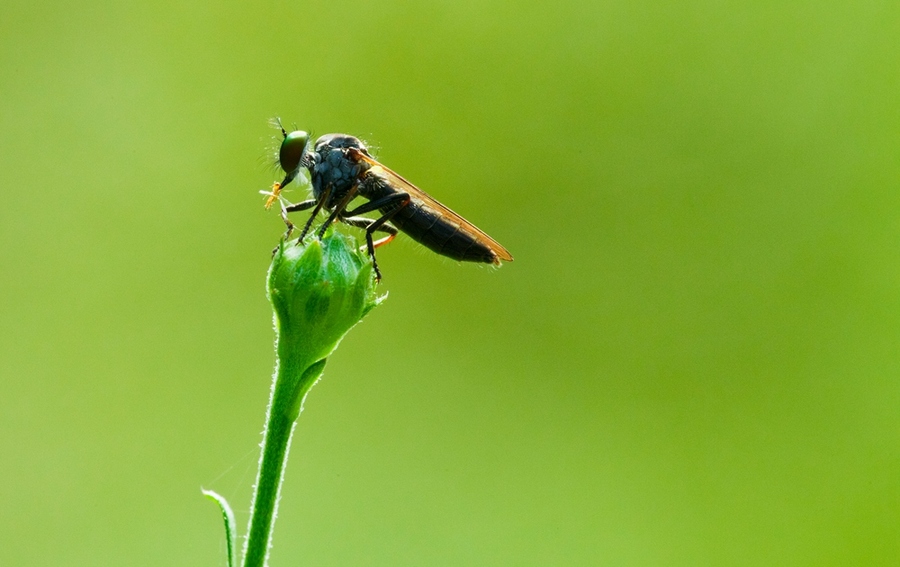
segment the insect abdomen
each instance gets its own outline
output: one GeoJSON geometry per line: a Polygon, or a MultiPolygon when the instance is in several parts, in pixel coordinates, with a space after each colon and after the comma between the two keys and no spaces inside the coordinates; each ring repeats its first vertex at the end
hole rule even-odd
{"type": "Polygon", "coordinates": [[[463,228],[444,218],[427,206],[413,200],[407,206],[402,208],[391,218],[391,222],[399,229],[421,244],[438,253],[456,260],[491,263],[498,263],[498,259],[495,253],[487,246],[478,241],[477,237],[468,232],[463,228]]]}

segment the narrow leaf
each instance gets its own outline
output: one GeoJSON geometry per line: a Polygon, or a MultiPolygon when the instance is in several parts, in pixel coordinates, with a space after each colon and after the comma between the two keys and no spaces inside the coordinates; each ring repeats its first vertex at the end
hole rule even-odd
{"type": "Polygon", "coordinates": [[[211,490],[201,489],[203,494],[218,504],[222,513],[226,532],[227,558],[227,567],[235,567],[236,524],[234,514],[227,501],[224,497],[211,490]]]}

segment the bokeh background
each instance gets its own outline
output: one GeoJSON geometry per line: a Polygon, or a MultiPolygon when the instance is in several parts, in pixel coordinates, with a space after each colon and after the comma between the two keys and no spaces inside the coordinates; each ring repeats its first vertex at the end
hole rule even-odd
{"type": "Polygon", "coordinates": [[[900,565],[900,64],[900,5],[896,2],[464,2],[151,2],[6,0],[0,14],[0,565],[225,565],[220,513],[199,488],[213,488],[229,498],[244,530],[273,363],[271,313],[264,295],[264,274],[283,225],[257,192],[279,177],[271,168],[272,116],[312,131],[353,133],[373,144],[380,159],[505,243],[517,260],[499,269],[456,264],[401,238],[379,254],[390,299],[347,337],[308,400],[291,452],[272,565],[900,565]]]}

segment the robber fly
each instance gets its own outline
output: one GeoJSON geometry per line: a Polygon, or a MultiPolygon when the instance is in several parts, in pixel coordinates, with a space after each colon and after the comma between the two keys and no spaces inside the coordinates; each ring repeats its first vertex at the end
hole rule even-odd
{"type": "Polygon", "coordinates": [[[282,182],[274,184],[266,204],[267,208],[276,200],[281,201],[282,216],[290,234],[294,226],[286,215],[291,212],[314,209],[301,232],[300,242],[306,235],[322,208],[329,212],[328,218],[317,232],[320,239],[329,225],[337,221],[365,230],[367,250],[372,259],[377,281],[382,278],[375,259],[375,248],[391,242],[400,230],[433,251],[456,260],[488,263],[498,265],[503,261],[512,261],[513,257],[503,246],[469,222],[373,158],[366,147],[358,138],[343,134],[328,134],[320,137],[310,150],[308,133],[303,131],[286,132],[279,124],[283,137],[277,161],[286,174],[282,182]],[[314,198],[295,204],[286,203],[281,195],[281,190],[295,178],[303,167],[309,171],[314,198]],[[363,197],[369,202],[347,209],[355,197],[363,197]],[[377,219],[357,216],[377,210],[380,215],[377,219]],[[385,237],[375,241],[372,235],[376,232],[387,233],[385,237]]]}

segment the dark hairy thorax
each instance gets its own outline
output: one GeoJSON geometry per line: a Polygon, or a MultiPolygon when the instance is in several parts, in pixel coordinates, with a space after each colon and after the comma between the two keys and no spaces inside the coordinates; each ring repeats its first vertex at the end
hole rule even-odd
{"type": "Polygon", "coordinates": [[[358,180],[361,174],[368,168],[367,164],[354,161],[347,156],[347,149],[354,148],[369,156],[367,148],[358,138],[343,134],[326,134],[317,140],[308,165],[315,199],[319,200],[328,187],[331,186],[331,194],[329,200],[325,204],[325,208],[332,209],[353,186],[358,180]]]}

